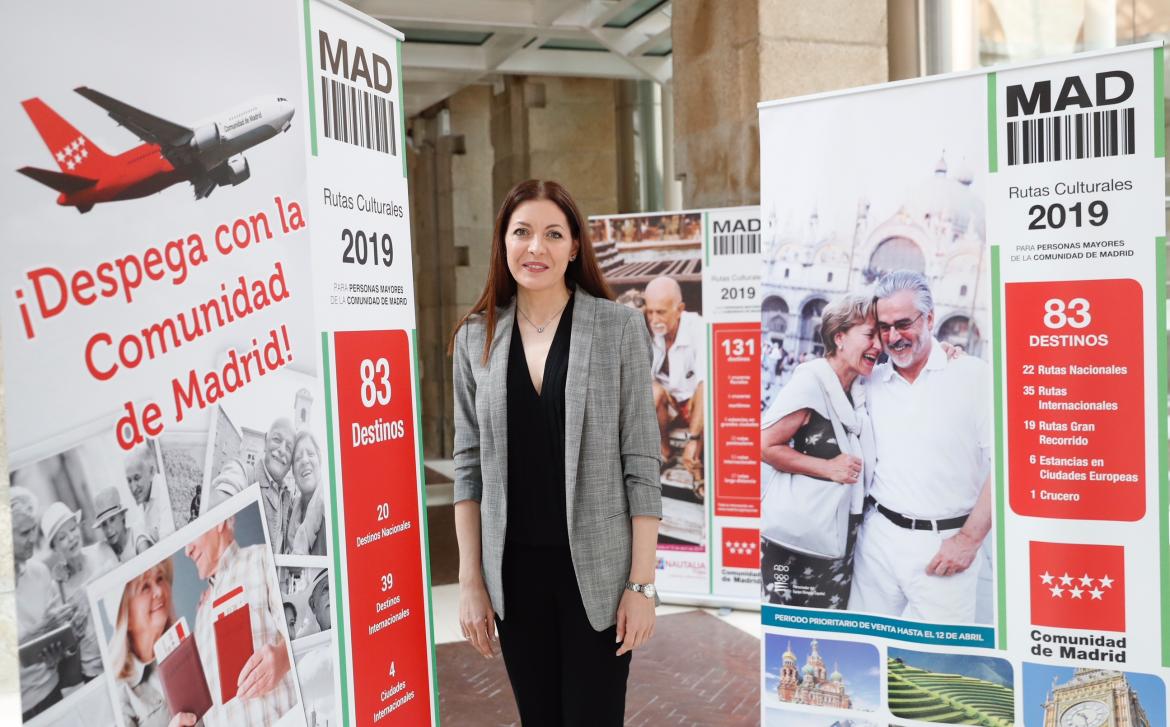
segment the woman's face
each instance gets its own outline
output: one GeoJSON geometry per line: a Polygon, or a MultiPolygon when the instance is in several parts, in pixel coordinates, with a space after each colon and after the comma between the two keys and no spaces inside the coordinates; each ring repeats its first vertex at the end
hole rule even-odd
{"type": "Polygon", "coordinates": [[[881,342],[877,332],[875,317],[870,316],[866,321],[854,325],[844,332],[837,334],[836,341],[838,348],[836,356],[842,360],[856,371],[858,375],[867,377],[871,374],[881,352],[881,342]]]}
{"type": "Polygon", "coordinates": [[[58,528],[54,534],[50,546],[52,550],[67,558],[76,556],[79,552],[81,545],[81,538],[77,521],[71,518],[58,528]]]}
{"type": "Polygon", "coordinates": [[[508,267],[518,286],[534,291],[542,290],[562,284],[570,258],[577,254],[578,242],[572,239],[568,221],[565,215],[555,203],[546,199],[526,201],[515,208],[509,220],[505,240],[508,267]]]}
{"type": "Polygon", "coordinates": [[[305,494],[311,494],[317,487],[320,468],[320,459],[315,447],[308,439],[301,439],[296,446],[293,458],[293,469],[294,479],[301,492],[305,494]]]}
{"type": "Polygon", "coordinates": [[[133,637],[143,636],[151,644],[160,637],[167,628],[171,609],[172,587],[161,568],[154,568],[137,583],[130,597],[128,615],[128,630],[133,637]]]}

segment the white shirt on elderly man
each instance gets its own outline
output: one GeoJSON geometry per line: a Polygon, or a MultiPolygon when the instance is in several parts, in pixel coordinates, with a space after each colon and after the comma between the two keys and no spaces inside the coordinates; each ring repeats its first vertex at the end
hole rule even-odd
{"type": "Polygon", "coordinates": [[[282,626],[285,622],[281,596],[276,586],[268,577],[272,567],[267,545],[241,547],[232,542],[221,555],[215,574],[208,579],[208,587],[202,597],[196,614],[195,637],[214,706],[203,718],[203,724],[209,727],[257,727],[273,725],[297,703],[294,670],[290,669],[271,692],[260,697],[245,699],[237,696],[222,704],[217,644],[214,626],[214,600],[242,585],[249,612],[254,650],[269,644],[279,644],[286,648],[282,626]]]}
{"type": "MultiPolygon", "coordinates": [[[[874,480],[869,493],[882,505],[910,518],[936,520],[965,516],[972,511],[990,469],[992,403],[989,366],[972,355],[949,361],[937,341],[932,341],[928,362],[912,384],[887,363],[875,369],[866,391],[875,440],[876,459],[874,480]]],[[[980,549],[970,567],[947,576],[930,575],[926,569],[946,540],[958,533],[958,527],[940,531],[904,529],[875,510],[869,508],[857,538],[854,561],[854,574],[848,606],[853,610],[939,623],[973,623],[980,609],[977,600],[980,574],[989,564],[985,547],[980,549]]]]}
{"type": "Polygon", "coordinates": [[[699,383],[705,380],[706,352],[706,329],[701,316],[695,313],[684,311],[680,318],[677,334],[672,345],[667,350],[663,337],[652,337],[653,358],[651,371],[655,381],[663,385],[676,402],[685,402],[691,399],[699,383]]]}
{"type": "Polygon", "coordinates": [[[950,361],[937,340],[932,340],[928,361],[916,380],[909,384],[888,361],[874,369],[867,388],[867,402],[875,436],[876,458],[874,481],[869,494],[881,505],[909,517],[936,520],[970,514],[990,470],[993,404],[990,367],[982,359],[968,355],[950,361]]]}

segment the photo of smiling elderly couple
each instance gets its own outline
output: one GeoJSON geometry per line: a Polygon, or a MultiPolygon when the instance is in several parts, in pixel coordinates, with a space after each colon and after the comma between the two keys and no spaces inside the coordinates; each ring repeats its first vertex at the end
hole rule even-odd
{"type": "MultiPolygon", "coordinates": [[[[873,151],[874,168],[857,170],[850,189],[838,186],[830,197],[815,197],[816,180],[776,181],[761,210],[767,222],[762,312],[761,521],[761,590],[765,604],[852,611],[932,623],[991,623],[993,586],[991,557],[993,424],[990,330],[990,274],[980,173],[973,171],[966,154],[941,138],[933,151],[919,149],[911,160],[873,151]],[[792,211],[802,196],[807,206],[803,217],[792,211]],[[777,219],[776,209],[784,209],[790,219],[777,219]]],[[[847,157],[872,140],[858,139],[840,154],[847,157]]]]}

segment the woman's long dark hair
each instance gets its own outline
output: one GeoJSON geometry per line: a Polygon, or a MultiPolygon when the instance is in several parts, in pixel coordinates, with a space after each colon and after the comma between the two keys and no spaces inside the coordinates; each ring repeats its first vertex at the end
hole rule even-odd
{"type": "Polygon", "coordinates": [[[611,300],[615,297],[599,267],[589,235],[588,226],[576,203],[564,187],[554,181],[529,179],[514,186],[506,196],[495,218],[489,272],[485,286],[478,300],[456,325],[448,349],[449,354],[453,353],[455,337],[460,329],[472,316],[483,314],[485,318],[486,334],[481,361],[487,362],[497,323],[496,307],[506,305],[516,293],[517,285],[508,267],[505,241],[509,223],[516,208],[523,203],[534,200],[549,200],[558,206],[568,221],[571,238],[579,244],[576,260],[570,261],[565,272],[566,279],[595,297],[611,300]]]}

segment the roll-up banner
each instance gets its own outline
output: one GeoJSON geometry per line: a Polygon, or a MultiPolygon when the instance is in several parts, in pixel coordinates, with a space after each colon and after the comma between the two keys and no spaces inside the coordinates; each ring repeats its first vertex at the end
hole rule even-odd
{"type": "Polygon", "coordinates": [[[763,256],[761,316],[764,348],[776,352],[777,365],[762,381],[761,445],[762,723],[771,726],[974,724],[998,727],[1142,727],[1167,724],[1164,680],[1170,672],[1167,439],[1164,55],[1160,43],[1119,50],[760,105],[763,256]]]}
{"type": "Polygon", "coordinates": [[[759,592],[759,462],[760,318],[759,259],[761,226],[758,207],[744,207],[595,217],[590,218],[591,235],[606,278],[620,302],[643,311],[654,354],[651,364],[655,399],[661,435],[663,515],[659,533],[656,582],[666,601],[713,597],[715,603],[755,606],[759,592]]]}
{"type": "Polygon", "coordinates": [[[35,725],[170,725],[185,713],[208,725],[419,725],[437,722],[418,415],[414,301],[404,145],[400,34],[334,0],[235,3],[214,0],[182,14],[147,2],[26,4],[10,13],[16,33],[0,52],[11,72],[0,81],[2,240],[0,283],[19,651],[0,670],[19,675],[19,701],[0,723],[35,725]]]}

